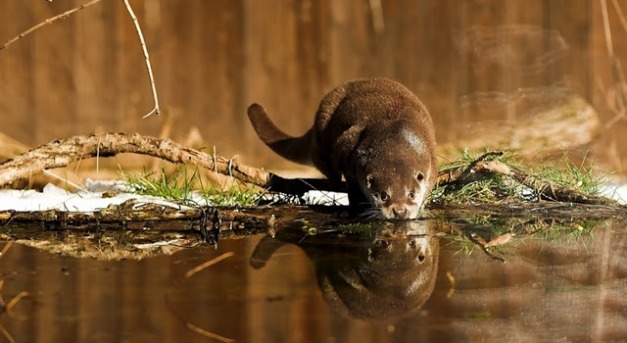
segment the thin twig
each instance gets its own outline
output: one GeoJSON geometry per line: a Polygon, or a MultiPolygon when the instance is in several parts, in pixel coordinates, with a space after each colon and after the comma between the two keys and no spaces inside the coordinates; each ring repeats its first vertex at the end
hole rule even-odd
{"type": "Polygon", "coordinates": [[[494,260],[504,263],[505,259],[490,252],[486,245],[479,240],[477,235],[473,232],[467,232],[465,233],[469,240],[471,240],[474,244],[478,245],[481,249],[486,255],[494,260]]]}
{"type": "Polygon", "coordinates": [[[213,259],[203,263],[200,265],[190,270],[185,274],[185,278],[188,278],[201,271],[221,261],[234,255],[234,253],[232,252],[227,252],[213,259]]]}
{"type": "Polygon", "coordinates": [[[45,170],[41,171],[48,176],[54,179],[61,181],[67,185],[74,187],[76,189],[85,191],[88,190],[84,187],[70,180],[66,177],[62,177],[49,170],[45,170]]]}
{"type": "Polygon", "coordinates": [[[227,343],[232,341],[233,343],[234,339],[227,338],[200,328],[189,322],[185,322],[186,327],[195,332],[206,337],[214,339],[218,341],[227,343]]]}
{"type": "Polygon", "coordinates": [[[10,343],[14,343],[16,342],[7,330],[0,324],[0,331],[10,343]]]}
{"type": "Polygon", "coordinates": [[[12,312],[12,308],[22,299],[26,297],[30,296],[30,292],[22,291],[8,302],[5,307],[5,313],[7,313],[7,316],[12,317],[18,319],[24,319],[28,318],[24,316],[19,316],[15,314],[12,312]]]}
{"type": "Polygon", "coordinates": [[[609,18],[607,8],[607,4],[606,0],[600,0],[601,2],[602,11],[604,27],[605,35],[607,50],[609,57],[612,58],[614,57],[613,49],[613,45],[610,27],[609,24],[609,18]]]}
{"type": "MultiPolygon", "coordinates": [[[[0,252],[0,257],[4,256],[9,249],[12,245],[13,243],[12,241],[8,241],[0,252]]],[[[0,282],[0,289],[2,288],[0,282]]]]}
{"type": "Polygon", "coordinates": [[[99,173],[99,169],[100,153],[100,140],[98,140],[96,156],[96,171],[97,175],[99,173]]]}
{"type": "Polygon", "coordinates": [[[619,18],[625,32],[627,32],[627,19],[626,19],[621,7],[617,0],[612,0],[614,6],[617,14],[619,18]]]}
{"type": "Polygon", "coordinates": [[[383,33],[385,29],[384,19],[381,0],[369,0],[370,6],[373,25],[375,32],[379,35],[383,33]]]}
{"type": "Polygon", "coordinates": [[[77,7],[62,13],[58,15],[47,19],[21,33],[0,46],[0,50],[4,49],[18,40],[28,35],[44,26],[52,23],[60,19],[64,19],[76,12],[84,9],[102,0],[93,0],[77,7]]]}
{"type": "Polygon", "coordinates": [[[137,32],[142,48],[151,85],[152,92],[154,101],[154,108],[149,112],[142,117],[145,119],[153,114],[160,115],[160,110],[156,87],[152,70],[149,56],[146,44],[143,36],[142,31],[136,16],[129,3],[128,0],[124,0],[125,5],[130,16],[133,22],[137,32]]]}

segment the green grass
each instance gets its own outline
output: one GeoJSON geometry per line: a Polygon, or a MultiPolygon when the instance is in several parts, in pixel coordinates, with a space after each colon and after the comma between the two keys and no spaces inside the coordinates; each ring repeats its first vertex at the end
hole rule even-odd
{"type": "Polygon", "coordinates": [[[190,175],[187,168],[178,168],[171,176],[163,169],[158,173],[144,171],[142,174],[138,175],[127,173],[122,173],[129,186],[130,191],[137,194],[161,197],[169,200],[182,201],[187,201],[191,199],[193,188],[193,183],[197,177],[196,171],[190,175]]]}
{"type": "Polygon", "coordinates": [[[586,158],[578,165],[574,164],[565,154],[559,161],[549,161],[541,163],[537,168],[530,169],[529,172],[539,178],[548,180],[561,187],[573,189],[586,194],[595,195],[599,194],[599,187],[606,179],[595,175],[593,171],[594,167],[594,163],[588,163],[586,158]]]}
{"type": "Polygon", "coordinates": [[[448,186],[436,186],[430,196],[431,201],[435,202],[456,203],[498,203],[506,199],[517,196],[515,186],[505,180],[500,175],[496,175],[490,179],[473,182],[466,184],[459,189],[452,189],[448,186]]]}
{"type": "Polygon", "coordinates": [[[160,172],[144,172],[138,175],[123,172],[123,176],[128,185],[131,192],[139,194],[161,197],[165,199],[190,205],[194,205],[194,195],[197,194],[209,205],[214,206],[243,206],[248,207],[257,205],[261,195],[254,188],[237,184],[228,189],[224,190],[216,188],[202,178],[201,174],[196,170],[191,171],[185,167],[180,167],[171,173],[167,173],[163,168],[160,172]]]}
{"type": "Polygon", "coordinates": [[[260,195],[254,188],[245,186],[236,185],[227,190],[210,189],[202,193],[204,198],[211,204],[218,206],[238,206],[251,207],[259,205],[260,195]]]}
{"type": "MultiPolygon", "coordinates": [[[[604,182],[603,178],[593,174],[593,164],[589,163],[584,159],[580,165],[575,164],[565,156],[558,160],[544,161],[537,167],[531,168],[523,165],[520,158],[513,153],[507,151],[502,155],[494,155],[484,159],[498,161],[521,170],[541,180],[548,181],[558,186],[576,190],[585,194],[594,195],[599,194],[599,186],[604,182]]],[[[430,196],[430,202],[457,203],[499,203],[503,201],[533,201],[535,197],[530,189],[502,175],[494,174],[489,178],[469,183],[459,187],[448,185],[444,186],[436,185],[430,196]]],[[[459,159],[444,164],[440,167],[440,171],[454,168],[466,168],[480,156],[488,151],[473,152],[466,150],[460,152],[459,159]]]]}
{"type": "MultiPolygon", "coordinates": [[[[510,180],[500,175],[494,175],[488,179],[472,182],[464,185],[460,188],[449,185],[445,186],[436,185],[430,196],[430,202],[459,203],[498,203],[505,199],[515,197],[520,193],[517,185],[510,180]]],[[[440,167],[440,171],[456,168],[465,168],[482,155],[491,152],[487,150],[481,151],[470,151],[466,149],[460,152],[460,157],[456,160],[445,163],[440,167]]],[[[520,162],[516,156],[508,152],[501,155],[488,156],[485,160],[496,160],[514,166],[519,166],[520,162]]]]}

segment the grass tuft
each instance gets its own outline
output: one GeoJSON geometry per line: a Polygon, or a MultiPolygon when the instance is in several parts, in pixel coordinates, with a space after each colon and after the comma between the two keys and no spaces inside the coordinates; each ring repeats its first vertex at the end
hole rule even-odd
{"type": "Polygon", "coordinates": [[[246,207],[257,206],[260,198],[259,192],[252,187],[236,184],[228,189],[215,188],[212,184],[203,179],[197,169],[191,172],[187,167],[179,167],[173,173],[168,173],[163,169],[158,173],[145,171],[141,174],[137,175],[126,173],[122,174],[127,183],[131,192],[139,194],[161,197],[171,201],[179,202],[189,205],[198,204],[198,199],[204,200],[203,202],[210,206],[242,206],[246,207]]]}
{"type": "MultiPolygon", "coordinates": [[[[461,185],[447,185],[443,186],[437,185],[431,194],[429,200],[435,203],[488,203],[497,204],[506,201],[537,201],[537,197],[532,189],[522,185],[508,177],[498,174],[494,174],[487,178],[461,185]]],[[[537,167],[531,168],[523,165],[521,158],[510,152],[506,152],[502,155],[492,155],[487,159],[498,161],[523,171],[539,179],[548,181],[559,187],[571,189],[590,195],[598,195],[600,186],[605,180],[593,173],[593,164],[587,163],[585,158],[580,165],[574,164],[565,154],[560,160],[544,161],[537,167]]],[[[460,152],[459,160],[449,162],[442,165],[440,170],[449,170],[455,168],[466,168],[480,156],[490,151],[472,152],[466,149],[460,152]]]]}
{"type": "Polygon", "coordinates": [[[573,189],[586,194],[593,195],[599,195],[600,186],[606,181],[603,177],[595,175],[594,170],[594,164],[586,162],[586,158],[578,165],[574,164],[565,154],[559,161],[553,161],[543,162],[536,168],[531,169],[530,172],[539,178],[548,180],[561,187],[573,189]]]}

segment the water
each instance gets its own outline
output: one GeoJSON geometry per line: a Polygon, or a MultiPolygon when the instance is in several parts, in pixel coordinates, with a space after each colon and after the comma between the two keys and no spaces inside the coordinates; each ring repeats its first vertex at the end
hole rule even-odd
{"type": "Polygon", "coordinates": [[[332,230],[306,228],[302,222],[276,233],[275,238],[260,234],[219,241],[217,249],[206,245],[181,250],[172,255],[151,257],[138,261],[103,261],[62,256],[14,243],[0,259],[0,276],[5,281],[1,293],[6,303],[21,292],[29,293],[0,317],[5,334],[18,342],[214,342],[234,340],[240,342],[607,342],[627,340],[627,227],[624,218],[605,221],[559,222],[559,226],[550,227],[551,220],[527,222],[521,220],[500,222],[514,235],[506,244],[489,249],[490,256],[470,240],[507,240],[507,236],[484,233],[492,224],[462,224],[439,220],[420,221],[401,227],[390,226],[372,231],[370,227],[351,227],[362,234],[345,234],[332,230]],[[211,266],[194,272],[194,268],[217,257],[224,258],[211,266]]]}

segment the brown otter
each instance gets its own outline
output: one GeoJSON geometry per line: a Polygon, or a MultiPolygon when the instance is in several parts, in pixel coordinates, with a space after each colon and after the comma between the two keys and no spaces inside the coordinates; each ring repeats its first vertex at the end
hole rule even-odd
{"type": "Polygon", "coordinates": [[[339,183],[343,175],[348,186],[350,206],[370,205],[372,209],[365,214],[381,214],[386,218],[416,218],[424,201],[434,184],[437,176],[435,152],[435,135],[431,118],[426,108],[414,94],[398,82],[382,78],[352,80],[337,87],[324,96],[318,108],[312,128],[300,137],[289,136],[274,125],[261,105],[253,104],[248,108],[248,114],[251,122],[262,141],[278,154],[294,162],[314,165],[330,180],[339,183]]]}

